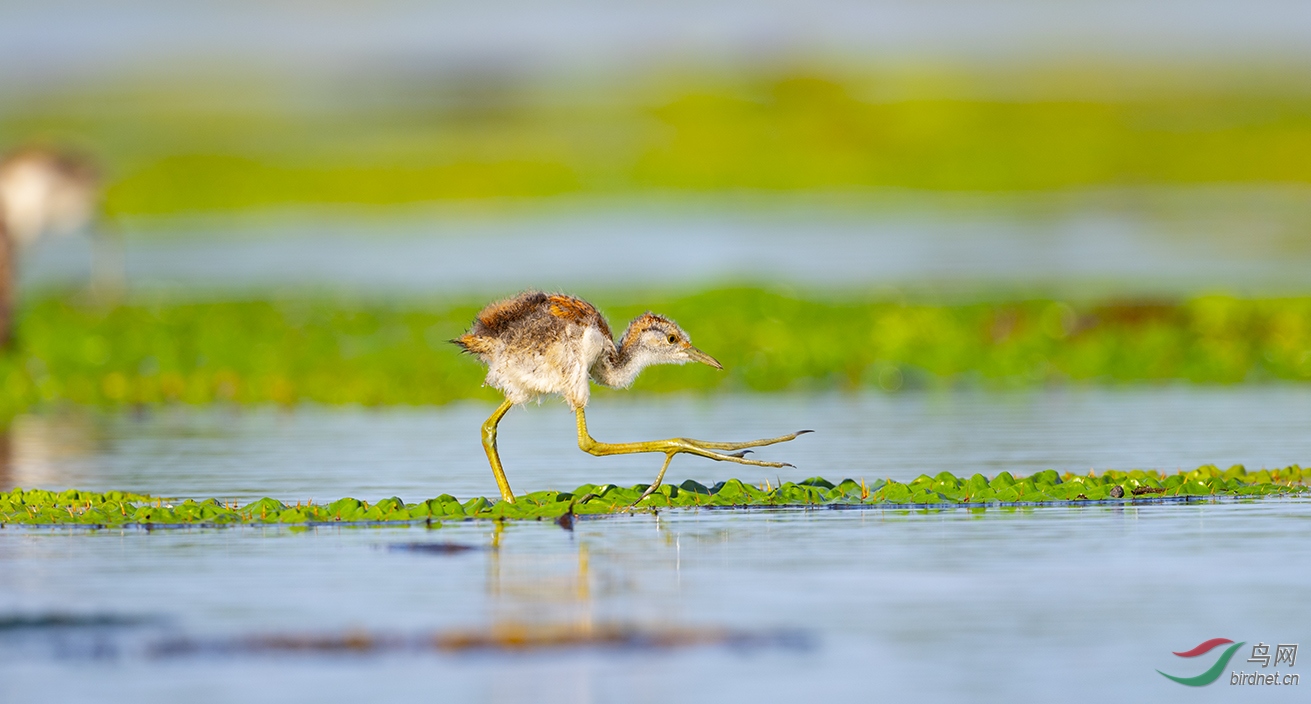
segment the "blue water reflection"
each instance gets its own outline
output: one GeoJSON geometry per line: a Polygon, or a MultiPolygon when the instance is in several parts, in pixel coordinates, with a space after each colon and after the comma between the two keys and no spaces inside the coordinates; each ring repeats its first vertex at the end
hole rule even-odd
{"type": "MultiPolygon", "coordinates": [[[[551,522],[449,522],[440,527],[67,530],[0,529],[0,700],[79,701],[102,697],[143,702],[428,699],[504,702],[799,700],[818,697],[1001,700],[1215,699],[1233,695],[1224,681],[1200,692],[1165,680],[1155,670],[1191,674],[1200,669],[1171,654],[1210,638],[1287,643],[1304,642],[1311,609],[1303,598],[1311,556],[1311,503],[1303,499],[1120,507],[1048,507],[1027,509],[679,511],[578,521],[571,532],[551,522]],[[670,629],[799,634],[796,640],[759,647],[576,647],[523,650],[244,653],[239,649],[168,653],[161,642],[231,643],[262,636],[410,638],[537,628],[587,632],[615,625],[652,632],[670,629]],[[447,542],[476,548],[444,554],[387,548],[412,542],[447,542]],[[89,624],[42,628],[30,624],[53,616],[89,624]]],[[[1207,461],[1276,467],[1311,458],[1311,390],[1246,386],[988,393],[601,399],[591,413],[596,435],[624,439],[687,433],[726,438],[809,425],[820,431],[770,454],[799,464],[784,477],[912,476],[927,472],[1194,466],[1207,461]]],[[[494,488],[476,437],[483,406],[462,403],[444,408],[377,411],[315,408],[280,411],[175,410],[138,416],[33,416],[20,418],[10,433],[9,482],[30,486],[108,488],[226,498],[320,498],[489,494],[494,488]]],[[[573,448],[570,413],[550,405],[514,411],[502,429],[509,478],[523,491],[605,479],[638,484],[657,468],[648,458],[597,459],[573,448]]],[[[670,471],[676,480],[744,476],[747,468],[687,460],[670,471]]]]}

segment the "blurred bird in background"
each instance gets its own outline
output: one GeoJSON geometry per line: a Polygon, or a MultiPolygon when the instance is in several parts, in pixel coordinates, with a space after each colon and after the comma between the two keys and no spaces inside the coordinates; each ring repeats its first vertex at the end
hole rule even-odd
{"type": "Polygon", "coordinates": [[[14,150],[0,160],[0,307],[0,344],[9,344],[13,338],[12,321],[17,279],[16,260],[22,250],[29,247],[42,237],[62,236],[90,230],[94,244],[90,289],[93,298],[102,301],[116,297],[123,289],[124,277],[120,237],[105,216],[103,206],[102,169],[92,156],[70,149],[27,145],[14,150]]]}

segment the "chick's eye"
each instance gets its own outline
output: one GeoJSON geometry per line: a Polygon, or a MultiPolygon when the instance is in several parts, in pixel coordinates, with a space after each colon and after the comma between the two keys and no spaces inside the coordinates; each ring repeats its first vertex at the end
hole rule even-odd
{"type": "Polygon", "coordinates": [[[676,336],[672,334],[668,336],[668,341],[671,345],[677,342],[677,340],[676,336]]]}

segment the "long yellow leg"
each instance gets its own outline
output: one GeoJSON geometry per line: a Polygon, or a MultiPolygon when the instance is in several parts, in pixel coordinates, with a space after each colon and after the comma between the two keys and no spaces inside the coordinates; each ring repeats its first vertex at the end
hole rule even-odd
{"type": "Polygon", "coordinates": [[[485,422],[482,427],[482,442],[503,500],[509,503],[514,503],[515,499],[507,480],[500,460],[497,448],[497,427],[501,419],[513,405],[507,398],[493,413],[485,422]]]}
{"type": "Polygon", "coordinates": [[[746,448],[765,446],[792,440],[802,434],[813,431],[805,430],[778,437],[737,443],[713,442],[682,438],[640,442],[620,443],[602,443],[592,438],[588,432],[584,409],[579,407],[576,412],[579,449],[595,456],[659,452],[666,454],[666,459],[656,479],[638,501],[648,496],[658,488],[674,455],[681,453],[692,454],[719,461],[728,461],[747,465],[780,468],[794,466],[788,463],[772,462],[745,459],[746,448]],[[718,452],[714,450],[744,450],[729,454],[718,452]]]}
{"type": "Polygon", "coordinates": [[[634,503],[634,506],[656,491],[661,484],[664,476],[676,452],[668,452],[660,470],[655,480],[634,503]]]}

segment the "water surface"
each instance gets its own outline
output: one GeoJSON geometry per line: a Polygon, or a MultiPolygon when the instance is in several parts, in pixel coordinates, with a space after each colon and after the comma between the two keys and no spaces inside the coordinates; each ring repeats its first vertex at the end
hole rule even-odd
{"type": "MultiPolygon", "coordinates": [[[[252,291],[321,289],[378,294],[502,295],[527,288],[581,290],[692,287],[739,281],[814,289],[949,288],[975,292],[981,287],[1117,295],[1185,295],[1201,291],[1302,292],[1311,257],[1307,192],[1301,188],[1146,189],[1023,196],[970,196],[892,192],[855,195],[673,199],[562,200],[485,209],[455,206],[359,212],[290,212],[238,219],[141,221],[127,224],[126,270],[133,289],[183,295],[252,295],[252,291]]],[[[42,241],[26,254],[20,271],[26,287],[69,285],[86,279],[91,249],[83,239],[42,241]]]]}
{"type": "MultiPolygon", "coordinates": [[[[1032,473],[1051,468],[1063,472],[1142,468],[1171,472],[1211,463],[1224,467],[1241,462],[1253,470],[1311,463],[1311,388],[1292,386],[1195,387],[1179,386],[1006,392],[663,396],[607,396],[589,405],[589,429],[597,439],[616,442],[683,436],[712,440],[768,437],[802,429],[816,430],[790,443],[761,449],[755,457],[793,463],[796,468],[764,469],[679,456],[669,470],[669,480],[695,479],[707,484],[733,477],[754,483],[811,477],[909,480],[921,474],[1032,473]]],[[[442,407],[381,410],[307,407],[293,411],[177,408],[111,416],[39,415],[17,418],[10,436],[10,462],[0,487],[117,489],[173,496],[249,501],[266,495],[285,501],[355,497],[371,501],[395,495],[412,502],[448,493],[461,497],[497,495],[480,442],[479,427],[494,407],[491,403],[461,402],[442,407]]],[[[596,458],[577,450],[573,415],[561,402],[514,408],[500,425],[499,446],[515,490],[570,489],[584,483],[649,483],[661,464],[658,454],[596,458]]]]}
{"type": "MultiPolygon", "coordinates": [[[[157,617],[159,625],[101,630],[95,634],[0,631],[0,693],[6,701],[255,701],[356,701],[429,699],[500,702],[800,700],[816,697],[1060,701],[1221,701],[1238,695],[1223,681],[1201,692],[1163,679],[1155,669],[1190,676],[1203,668],[1169,654],[1214,637],[1273,643],[1306,643],[1311,610],[1305,598],[1311,529],[1307,501],[1276,500],[1241,504],[968,512],[802,511],[675,513],[580,522],[571,534],[550,523],[510,524],[499,538],[501,549],[443,557],[386,551],[389,542],[439,539],[488,546],[492,524],[458,524],[439,529],[265,529],[99,532],[7,530],[0,534],[0,613],[114,614],[157,617]],[[805,634],[798,645],[747,649],[712,647],[653,651],[588,649],[523,653],[150,656],[148,643],[175,636],[217,639],[244,634],[418,633],[510,623],[589,623],[786,630],[805,634]]],[[[1263,693],[1292,702],[1301,688],[1263,693]]]]}
{"type": "MultiPolygon", "coordinates": [[[[944,699],[988,701],[1226,701],[1254,696],[1221,682],[1199,691],[1167,681],[1156,669],[1188,677],[1210,666],[1171,655],[1211,638],[1306,644],[1310,620],[1311,500],[1279,499],[1185,505],[921,511],[862,509],[676,511],[578,521],[571,532],[551,522],[447,522],[441,527],[67,530],[0,529],[0,701],[250,702],[420,700],[523,702],[944,699]],[[638,630],[721,628],[791,637],[755,647],[582,648],[519,652],[244,653],[239,651],[160,655],[164,642],[228,644],[259,635],[412,637],[508,627],[584,627],[618,623],[638,630]],[[388,550],[389,544],[444,541],[476,549],[447,555],[388,550]],[[102,619],[98,624],[21,626],[51,616],[102,619]]],[[[633,439],[679,434],[742,438],[809,425],[819,432],[762,454],[800,465],[776,474],[910,478],[920,473],[1125,467],[1190,468],[1206,461],[1277,467],[1311,458],[1311,389],[1247,386],[938,394],[609,398],[592,404],[593,432],[602,438],[633,439]]],[[[476,436],[488,406],[471,403],[440,408],[378,411],[314,408],[291,411],[176,410],[138,415],[21,417],[9,437],[8,483],[239,498],[429,497],[444,491],[466,496],[495,491],[476,436]]],[[[502,444],[510,477],[520,491],[606,481],[646,482],[659,463],[653,458],[591,458],[574,448],[569,412],[549,404],[512,412],[503,425],[502,444]]],[[[762,479],[776,472],[680,458],[670,477],[762,479]]],[[[1301,687],[1270,687],[1262,699],[1300,701],[1301,687]]],[[[1252,671],[1243,651],[1228,669],[1252,671]]]]}

